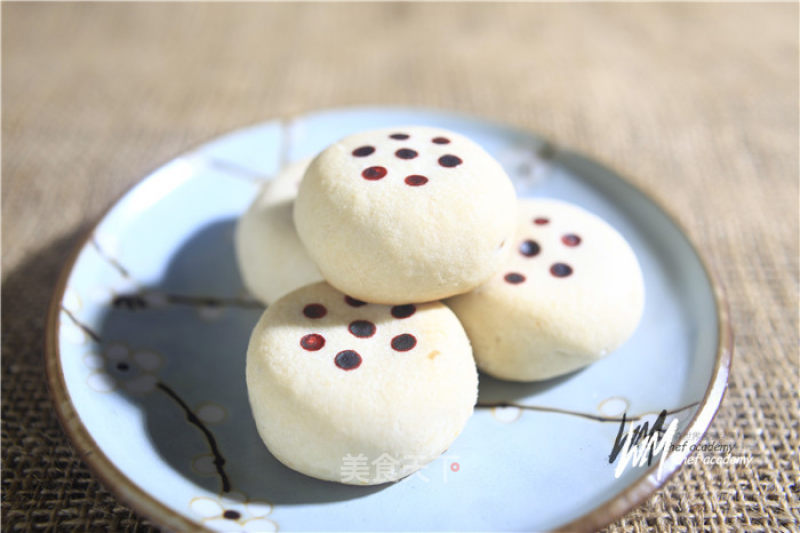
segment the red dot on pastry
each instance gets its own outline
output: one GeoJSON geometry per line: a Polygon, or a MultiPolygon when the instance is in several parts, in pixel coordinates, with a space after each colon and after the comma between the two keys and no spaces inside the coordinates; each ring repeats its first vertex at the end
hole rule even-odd
{"type": "Polygon", "coordinates": [[[233,510],[225,510],[222,516],[226,519],[233,520],[237,520],[241,518],[241,514],[237,511],[233,510]]]}
{"type": "Polygon", "coordinates": [[[550,271],[553,276],[558,277],[566,277],[572,274],[573,270],[570,266],[564,263],[556,263],[551,266],[550,271]]]}
{"type": "Polygon", "coordinates": [[[407,185],[412,186],[420,186],[425,184],[428,182],[428,178],[424,176],[420,175],[409,175],[404,180],[407,185]]]}
{"type": "Polygon", "coordinates": [[[394,337],[391,341],[391,346],[394,350],[399,351],[408,351],[412,349],[416,346],[417,340],[413,335],[409,334],[402,334],[394,337]]]}
{"type": "Polygon", "coordinates": [[[386,176],[387,172],[386,168],[379,166],[373,166],[365,169],[362,173],[363,178],[369,180],[378,180],[386,176]]]}
{"type": "Polygon", "coordinates": [[[458,156],[447,154],[449,155],[444,155],[440,157],[438,161],[440,165],[444,167],[451,168],[461,164],[463,162],[458,156]]]}
{"type": "Polygon", "coordinates": [[[510,272],[512,273],[507,273],[504,277],[505,281],[511,284],[518,284],[524,282],[526,279],[524,275],[514,272],[510,272]]]}
{"type": "Polygon", "coordinates": [[[350,323],[348,327],[349,332],[355,336],[361,338],[368,338],[374,335],[376,331],[376,326],[372,322],[364,320],[357,320],[350,323]]]}
{"type": "Polygon", "coordinates": [[[300,343],[301,347],[309,351],[315,351],[319,350],[324,347],[325,343],[324,337],[318,334],[309,334],[302,337],[300,343]]]}
{"type": "Polygon", "coordinates": [[[441,137],[436,137],[432,139],[432,142],[436,144],[449,144],[450,142],[449,138],[439,136],[441,137]]]}
{"type": "Polygon", "coordinates": [[[539,225],[545,225],[549,223],[549,219],[544,217],[538,217],[533,220],[534,224],[539,225]]]}
{"type": "Polygon", "coordinates": [[[407,318],[413,315],[416,311],[415,305],[411,304],[401,305],[391,307],[391,313],[394,318],[402,319],[407,318]]]}
{"type": "Polygon", "coordinates": [[[524,256],[529,257],[533,257],[539,254],[541,249],[539,245],[536,241],[530,240],[525,240],[520,244],[519,249],[520,253],[524,256]]]}
{"type": "Polygon", "coordinates": [[[303,314],[307,317],[313,319],[317,319],[321,318],[325,316],[328,310],[321,304],[315,303],[306,305],[303,310],[303,314]]]}
{"type": "Polygon", "coordinates": [[[351,370],[359,367],[362,361],[361,357],[355,350],[345,350],[338,353],[335,357],[334,361],[336,366],[344,370],[351,370]]]}
{"type": "Polygon", "coordinates": [[[578,245],[581,243],[581,239],[578,235],[572,234],[567,234],[562,237],[562,242],[567,246],[573,247],[578,245]]]}
{"type": "Polygon", "coordinates": [[[403,159],[412,159],[417,157],[418,153],[411,149],[406,148],[402,148],[395,152],[396,157],[403,159]]]}
{"type": "Polygon", "coordinates": [[[360,307],[367,304],[367,303],[349,296],[345,296],[345,300],[347,304],[353,307],[360,307]]]}
{"type": "Polygon", "coordinates": [[[366,145],[358,148],[352,151],[352,155],[356,157],[364,157],[370,155],[375,152],[375,148],[372,146],[366,145]]]}
{"type": "Polygon", "coordinates": [[[390,138],[398,140],[405,140],[409,138],[409,135],[404,133],[394,133],[389,136],[390,138]]]}

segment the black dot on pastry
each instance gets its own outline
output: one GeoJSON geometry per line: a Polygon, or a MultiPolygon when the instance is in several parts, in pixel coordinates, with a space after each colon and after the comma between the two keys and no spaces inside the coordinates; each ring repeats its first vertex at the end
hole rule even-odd
{"type": "Polygon", "coordinates": [[[549,219],[544,217],[538,217],[533,220],[534,224],[539,225],[545,225],[549,223],[549,219]]]}
{"type": "Polygon", "coordinates": [[[550,269],[551,274],[556,277],[565,277],[569,276],[573,273],[573,269],[568,265],[564,263],[554,263],[550,269]]]}
{"type": "Polygon", "coordinates": [[[345,350],[338,353],[335,357],[334,361],[336,366],[344,370],[351,370],[359,367],[362,361],[361,357],[355,350],[345,350]]]}
{"type": "Polygon", "coordinates": [[[455,167],[459,165],[463,162],[460,158],[454,155],[448,154],[449,155],[444,155],[440,157],[438,161],[441,166],[449,168],[455,167]]]}
{"type": "Polygon", "coordinates": [[[402,148],[395,152],[396,157],[403,159],[413,159],[417,157],[418,153],[414,150],[407,148],[402,148]]]}
{"type": "Polygon", "coordinates": [[[404,180],[407,185],[412,186],[422,186],[428,182],[428,178],[424,176],[420,175],[409,175],[404,180]]]}
{"type": "Polygon", "coordinates": [[[432,142],[436,144],[449,144],[450,142],[449,138],[439,136],[432,139],[432,142]]]}
{"type": "Polygon", "coordinates": [[[303,310],[303,314],[308,318],[314,319],[318,319],[323,317],[327,314],[327,310],[322,304],[316,303],[305,305],[303,310]]]}
{"type": "Polygon", "coordinates": [[[325,340],[323,336],[318,334],[309,334],[302,337],[300,343],[301,347],[308,351],[317,351],[324,347],[325,343],[325,340]]]}
{"type": "Polygon", "coordinates": [[[525,276],[519,273],[513,272],[505,274],[504,278],[505,281],[511,284],[520,284],[526,280],[525,276]]]}
{"type": "Polygon", "coordinates": [[[402,319],[407,318],[411,316],[416,312],[416,308],[414,304],[406,304],[404,305],[399,305],[391,307],[391,313],[394,318],[402,319]]]}
{"type": "Polygon", "coordinates": [[[349,332],[355,336],[361,338],[368,338],[374,335],[376,331],[376,326],[372,322],[364,320],[357,320],[350,323],[348,327],[349,332]]]}
{"type": "Polygon", "coordinates": [[[372,181],[379,180],[386,176],[387,172],[386,168],[379,166],[373,166],[365,169],[362,173],[362,178],[372,181]]]}
{"type": "Polygon", "coordinates": [[[394,350],[399,351],[408,351],[412,349],[416,346],[417,340],[413,335],[409,334],[402,334],[394,337],[391,341],[391,346],[394,350]]]}
{"type": "Polygon", "coordinates": [[[405,140],[409,138],[409,135],[404,133],[394,133],[389,136],[389,137],[396,140],[405,140]]]}
{"type": "Polygon", "coordinates": [[[241,516],[241,515],[238,511],[232,510],[225,510],[223,514],[224,519],[234,520],[238,520],[241,516]]]}
{"type": "Polygon", "coordinates": [[[524,256],[529,257],[533,257],[539,254],[541,249],[539,245],[536,241],[530,240],[525,240],[520,244],[519,249],[520,253],[524,256]]]}
{"type": "Polygon", "coordinates": [[[352,151],[352,155],[356,157],[365,157],[370,155],[375,152],[375,148],[372,146],[366,145],[358,148],[352,151]]]}
{"type": "Polygon", "coordinates": [[[121,371],[125,371],[129,370],[129,366],[128,364],[124,362],[121,362],[116,365],[116,368],[121,371]]]}
{"type": "Polygon", "coordinates": [[[573,247],[577,246],[581,243],[581,239],[578,235],[572,234],[567,234],[562,236],[562,241],[566,246],[573,247]]]}
{"type": "Polygon", "coordinates": [[[353,307],[360,307],[366,305],[366,302],[353,298],[349,296],[345,296],[345,302],[349,305],[353,307]]]}

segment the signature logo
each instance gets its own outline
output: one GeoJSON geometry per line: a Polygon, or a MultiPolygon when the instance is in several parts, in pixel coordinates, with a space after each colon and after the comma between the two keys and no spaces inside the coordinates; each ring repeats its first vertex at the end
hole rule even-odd
{"type": "Polygon", "coordinates": [[[618,433],[609,456],[609,463],[613,464],[619,457],[619,461],[614,472],[615,478],[619,478],[629,464],[640,467],[646,464],[650,466],[654,457],[661,455],[657,475],[661,478],[664,462],[669,448],[674,440],[678,427],[678,418],[673,419],[665,429],[664,427],[668,411],[662,410],[651,428],[648,421],[635,426],[631,424],[627,434],[625,433],[626,413],[622,417],[618,433]]]}

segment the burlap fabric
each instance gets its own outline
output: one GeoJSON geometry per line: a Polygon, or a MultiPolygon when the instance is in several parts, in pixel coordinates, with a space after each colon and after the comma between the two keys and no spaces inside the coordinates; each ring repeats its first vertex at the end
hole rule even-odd
{"type": "Polygon", "coordinates": [[[551,5],[541,4],[2,4],[2,280],[2,525],[4,530],[144,530],[152,527],[101,487],[73,451],[55,417],[43,375],[42,350],[45,309],[57,274],[77,236],[121,193],[155,167],[203,141],[247,124],[318,108],[366,104],[404,104],[456,110],[523,127],[612,165],[666,204],[692,235],[728,290],[737,345],[730,387],[707,440],[735,445],[735,454],[754,457],[749,466],[686,465],[662,490],[608,529],[612,531],[640,531],[674,526],[709,529],[797,529],[800,518],[798,444],[798,8],[796,4],[551,5]]]}

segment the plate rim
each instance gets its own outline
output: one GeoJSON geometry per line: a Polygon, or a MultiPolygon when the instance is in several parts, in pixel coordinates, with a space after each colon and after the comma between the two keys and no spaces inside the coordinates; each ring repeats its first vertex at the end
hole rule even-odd
{"type": "MultiPolygon", "coordinates": [[[[461,118],[542,138],[559,151],[559,146],[527,129],[468,113],[425,107],[399,106],[343,106],[308,110],[298,113],[286,114],[240,126],[206,140],[171,158],[148,173],[115,198],[92,223],[72,248],[60,271],[48,307],[45,328],[44,351],[46,381],[60,425],[80,457],[106,489],[146,518],[150,519],[158,525],[178,531],[211,531],[203,525],[190,519],[165,505],[126,476],[103,452],[82,422],[73,405],[65,381],[58,342],[62,303],[68,280],[82,251],[100,224],[125,197],[163,168],[179,158],[190,158],[209,143],[240,131],[270,123],[291,123],[299,118],[323,114],[335,114],[351,112],[386,111],[424,113],[461,118]]],[[[732,364],[734,343],[728,303],[723,286],[711,265],[703,255],[684,225],[647,186],[637,183],[595,154],[588,156],[574,152],[614,175],[656,207],[680,233],[700,263],[713,294],[718,325],[714,368],[699,407],[680,437],[691,433],[699,435],[695,443],[703,438],[719,409],[727,389],[732,364]]],[[[592,531],[605,527],[639,506],[668,482],[693,452],[687,445],[682,452],[670,454],[664,465],[664,476],[656,477],[657,464],[650,467],[635,481],[615,496],[579,517],[558,527],[555,531],[592,531]]]]}

